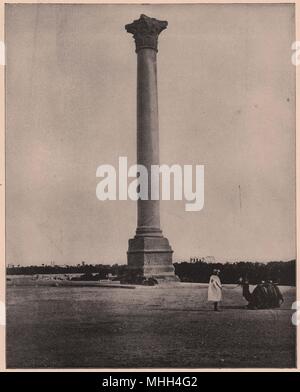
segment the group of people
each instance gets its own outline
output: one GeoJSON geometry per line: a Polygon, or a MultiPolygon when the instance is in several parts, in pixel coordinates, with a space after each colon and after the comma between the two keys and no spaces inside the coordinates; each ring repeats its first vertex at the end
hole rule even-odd
{"type": "MultiPolygon", "coordinates": [[[[263,281],[255,287],[251,294],[248,281],[241,278],[240,279],[236,287],[242,286],[243,290],[243,297],[248,301],[247,308],[250,309],[263,309],[278,308],[283,302],[283,297],[278,286],[271,281],[263,281]]],[[[209,281],[208,292],[208,301],[214,303],[214,310],[219,312],[219,304],[222,299],[222,286],[220,278],[220,270],[214,269],[209,281]]]]}

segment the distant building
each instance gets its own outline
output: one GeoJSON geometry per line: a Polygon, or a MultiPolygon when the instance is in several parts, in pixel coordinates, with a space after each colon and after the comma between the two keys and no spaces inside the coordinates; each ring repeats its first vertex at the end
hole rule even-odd
{"type": "Polygon", "coordinates": [[[197,263],[202,262],[211,263],[215,263],[216,261],[214,256],[207,256],[203,257],[191,257],[190,260],[191,263],[197,263]]]}
{"type": "Polygon", "coordinates": [[[203,258],[204,260],[202,261],[209,263],[215,263],[216,261],[214,256],[207,256],[203,258]]]}

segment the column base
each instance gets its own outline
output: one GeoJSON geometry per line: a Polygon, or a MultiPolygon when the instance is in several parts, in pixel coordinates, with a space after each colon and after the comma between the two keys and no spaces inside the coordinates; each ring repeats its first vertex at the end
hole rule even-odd
{"type": "Polygon", "coordinates": [[[141,237],[137,236],[134,238],[129,240],[129,249],[127,253],[128,267],[128,272],[135,276],[147,278],[154,278],[158,283],[165,282],[179,282],[179,278],[175,275],[175,271],[172,262],[172,257],[173,251],[167,238],[163,237],[149,237],[143,236],[141,237]]]}

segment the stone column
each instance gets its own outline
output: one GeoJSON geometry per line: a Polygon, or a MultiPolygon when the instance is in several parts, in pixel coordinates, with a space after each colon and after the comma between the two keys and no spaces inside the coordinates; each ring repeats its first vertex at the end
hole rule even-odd
{"type": "Polygon", "coordinates": [[[166,237],[164,237],[160,228],[160,219],[159,200],[151,200],[151,165],[159,165],[159,138],[158,115],[157,82],[157,68],[156,63],[158,36],[167,26],[167,22],[150,18],[145,15],[141,15],[139,19],[125,26],[127,32],[132,33],[135,40],[137,57],[137,163],[145,166],[148,171],[148,200],[138,200],[138,214],[136,234],[134,238],[129,240],[128,261],[128,265],[134,274],[146,277],[155,277],[158,281],[165,280],[178,280],[174,273],[174,268],[172,262],[172,250],[166,237]]]}

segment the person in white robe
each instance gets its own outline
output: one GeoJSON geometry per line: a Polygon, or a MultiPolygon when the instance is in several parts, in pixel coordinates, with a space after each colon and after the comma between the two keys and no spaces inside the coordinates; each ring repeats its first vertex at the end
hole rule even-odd
{"type": "Polygon", "coordinates": [[[214,303],[214,310],[218,312],[218,305],[222,298],[222,285],[219,277],[220,271],[221,270],[214,269],[212,274],[210,278],[208,290],[208,301],[214,303]]]}

